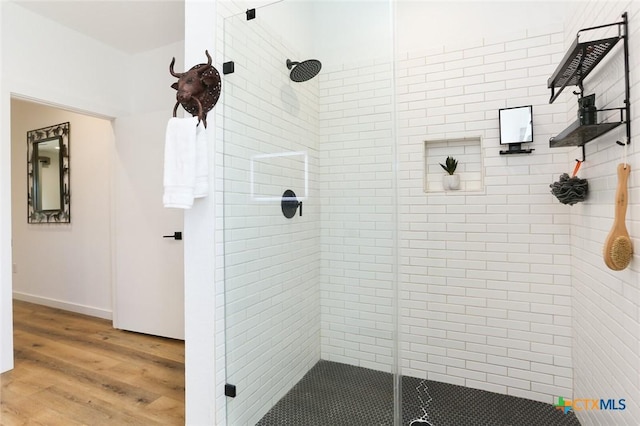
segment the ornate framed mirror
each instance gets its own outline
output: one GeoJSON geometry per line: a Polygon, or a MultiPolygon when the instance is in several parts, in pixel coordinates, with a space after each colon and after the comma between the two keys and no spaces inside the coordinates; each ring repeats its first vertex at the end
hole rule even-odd
{"type": "Polygon", "coordinates": [[[69,144],[70,122],[59,124],[27,132],[27,170],[28,192],[28,223],[70,223],[70,206],[69,177],[70,173],[69,152],[69,144]]]}

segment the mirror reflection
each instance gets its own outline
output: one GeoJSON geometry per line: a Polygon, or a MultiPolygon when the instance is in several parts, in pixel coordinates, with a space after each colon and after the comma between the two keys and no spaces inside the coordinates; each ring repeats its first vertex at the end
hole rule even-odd
{"type": "Polygon", "coordinates": [[[499,110],[500,133],[500,144],[508,144],[533,142],[532,119],[532,105],[502,109],[499,110]]]}
{"type": "Polygon", "coordinates": [[[69,169],[68,145],[69,141],[69,122],[27,132],[28,154],[28,223],[48,223],[52,222],[65,223],[70,222],[69,169]]]}
{"type": "Polygon", "coordinates": [[[62,205],[62,185],[61,137],[56,137],[36,143],[34,149],[34,156],[37,160],[34,171],[35,173],[33,192],[35,196],[34,202],[36,211],[51,210],[60,210],[62,205]]]}

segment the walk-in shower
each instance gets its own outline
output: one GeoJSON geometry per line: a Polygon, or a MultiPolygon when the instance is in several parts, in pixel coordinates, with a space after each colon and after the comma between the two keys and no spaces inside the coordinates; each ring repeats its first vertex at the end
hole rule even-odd
{"type": "MultiPolygon", "coordinates": [[[[511,342],[503,323],[514,323],[521,338],[520,321],[509,321],[503,308],[511,282],[492,281],[501,269],[482,280],[489,245],[474,239],[494,236],[460,218],[470,200],[473,219],[494,220],[481,193],[456,196],[442,193],[426,194],[422,182],[428,150],[425,142],[428,132],[444,132],[445,113],[457,130],[470,115],[491,135],[491,114],[496,105],[478,98],[478,58],[484,54],[510,60],[482,47],[460,71],[467,51],[429,51],[438,62],[433,68],[424,52],[401,54],[393,51],[392,0],[358,2],[284,1],[257,9],[249,21],[243,11],[224,20],[224,60],[235,64],[233,73],[225,74],[222,127],[224,160],[224,239],[226,410],[226,425],[295,426],[503,425],[576,425],[577,419],[547,404],[509,395],[506,388],[515,382],[525,388],[530,371],[518,371],[539,355],[500,345],[511,342]],[[456,268],[462,263],[474,265],[470,272],[456,268]],[[470,84],[468,97],[458,84],[470,84]],[[464,229],[470,229],[470,241],[463,241],[464,229]],[[468,245],[474,257],[464,257],[468,245]],[[469,114],[463,102],[472,102],[469,114]],[[318,58],[310,63],[299,58],[318,58]]],[[[451,145],[434,141],[443,150],[459,149],[472,160],[481,154],[480,138],[461,139],[458,130],[451,145]]],[[[492,79],[487,90],[502,96],[492,79]]],[[[434,167],[444,158],[431,154],[434,167]]],[[[513,304],[520,310],[524,303],[517,299],[513,304]]],[[[474,172],[482,173],[479,159],[474,172]]]]}

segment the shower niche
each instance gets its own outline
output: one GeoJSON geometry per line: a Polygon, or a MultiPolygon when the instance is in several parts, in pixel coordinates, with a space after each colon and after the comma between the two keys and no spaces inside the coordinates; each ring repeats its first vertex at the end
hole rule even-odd
{"type": "Polygon", "coordinates": [[[470,137],[468,138],[444,139],[434,139],[424,141],[423,176],[424,192],[428,194],[444,193],[453,195],[466,192],[478,192],[484,190],[483,178],[481,137],[470,137]],[[442,178],[445,173],[440,165],[450,156],[454,157],[458,162],[455,174],[460,175],[460,189],[455,191],[445,191],[442,178]]]}

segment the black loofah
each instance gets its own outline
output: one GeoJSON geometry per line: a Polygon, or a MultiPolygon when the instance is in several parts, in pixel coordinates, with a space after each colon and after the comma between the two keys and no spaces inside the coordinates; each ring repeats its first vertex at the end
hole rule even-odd
{"type": "Polygon", "coordinates": [[[569,177],[568,173],[563,173],[560,177],[559,181],[550,185],[551,191],[561,203],[571,205],[583,201],[587,198],[588,188],[588,183],[586,179],[581,179],[577,177],[569,177]]]}

